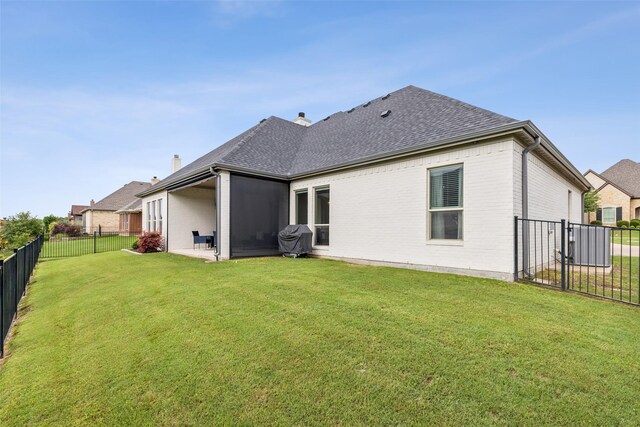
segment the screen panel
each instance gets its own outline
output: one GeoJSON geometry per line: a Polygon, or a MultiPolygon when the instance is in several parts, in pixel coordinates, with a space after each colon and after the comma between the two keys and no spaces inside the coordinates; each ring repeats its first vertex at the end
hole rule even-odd
{"type": "Polygon", "coordinates": [[[231,174],[230,189],[230,203],[231,239],[230,243],[231,257],[236,258],[243,257],[279,255],[277,234],[289,223],[289,183],[235,174],[231,174]]]}

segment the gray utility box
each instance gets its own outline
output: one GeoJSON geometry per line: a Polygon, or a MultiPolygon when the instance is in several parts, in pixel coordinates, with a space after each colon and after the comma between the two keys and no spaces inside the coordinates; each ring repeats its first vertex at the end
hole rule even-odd
{"type": "Polygon", "coordinates": [[[569,259],[576,265],[600,267],[610,267],[611,263],[611,231],[610,227],[581,225],[573,224],[569,234],[569,259]]]}

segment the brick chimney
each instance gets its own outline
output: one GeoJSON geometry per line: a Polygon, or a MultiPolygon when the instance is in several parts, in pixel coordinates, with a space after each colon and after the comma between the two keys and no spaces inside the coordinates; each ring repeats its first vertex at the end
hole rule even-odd
{"type": "Polygon", "coordinates": [[[309,119],[305,117],[305,113],[303,112],[299,112],[298,117],[296,117],[293,121],[294,123],[307,127],[311,125],[313,123],[309,119]]]}
{"type": "Polygon", "coordinates": [[[152,181],[150,181],[152,185],[154,185],[158,183],[159,182],[161,181],[156,177],[158,176],[154,176],[151,180],[152,181]]]}
{"type": "Polygon", "coordinates": [[[174,173],[180,169],[181,169],[181,159],[179,155],[177,154],[175,154],[172,159],[172,173],[174,173]]]}
{"type": "Polygon", "coordinates": [[[90,202],[90,206],[93,206],[95,203],[94,199],[91,199],[90,202]]]}

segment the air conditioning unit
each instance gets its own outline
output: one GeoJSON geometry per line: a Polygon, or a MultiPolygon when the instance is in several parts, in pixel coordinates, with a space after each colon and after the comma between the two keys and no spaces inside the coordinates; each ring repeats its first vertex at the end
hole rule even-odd
{"type": "Polygon", "coordinates": [[[586,225],[579,225],[573,224],[569,233],[569,262],[576,265],[583,266],[604,267],[606,268],[611,266],[611,229],[607,227],[586,225]]]}

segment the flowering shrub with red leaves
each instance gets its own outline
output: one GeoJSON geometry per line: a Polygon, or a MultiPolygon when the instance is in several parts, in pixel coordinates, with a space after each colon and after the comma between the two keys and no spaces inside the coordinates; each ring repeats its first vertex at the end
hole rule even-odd
{"type": "Polygon", "coordinates": [[[144,232],[139,238],[137,244],[137,252],[144,253],[148,253],[159,252],[163,250],[163,239],[159,232],[151,231],[153,232],[144,232]]]}

